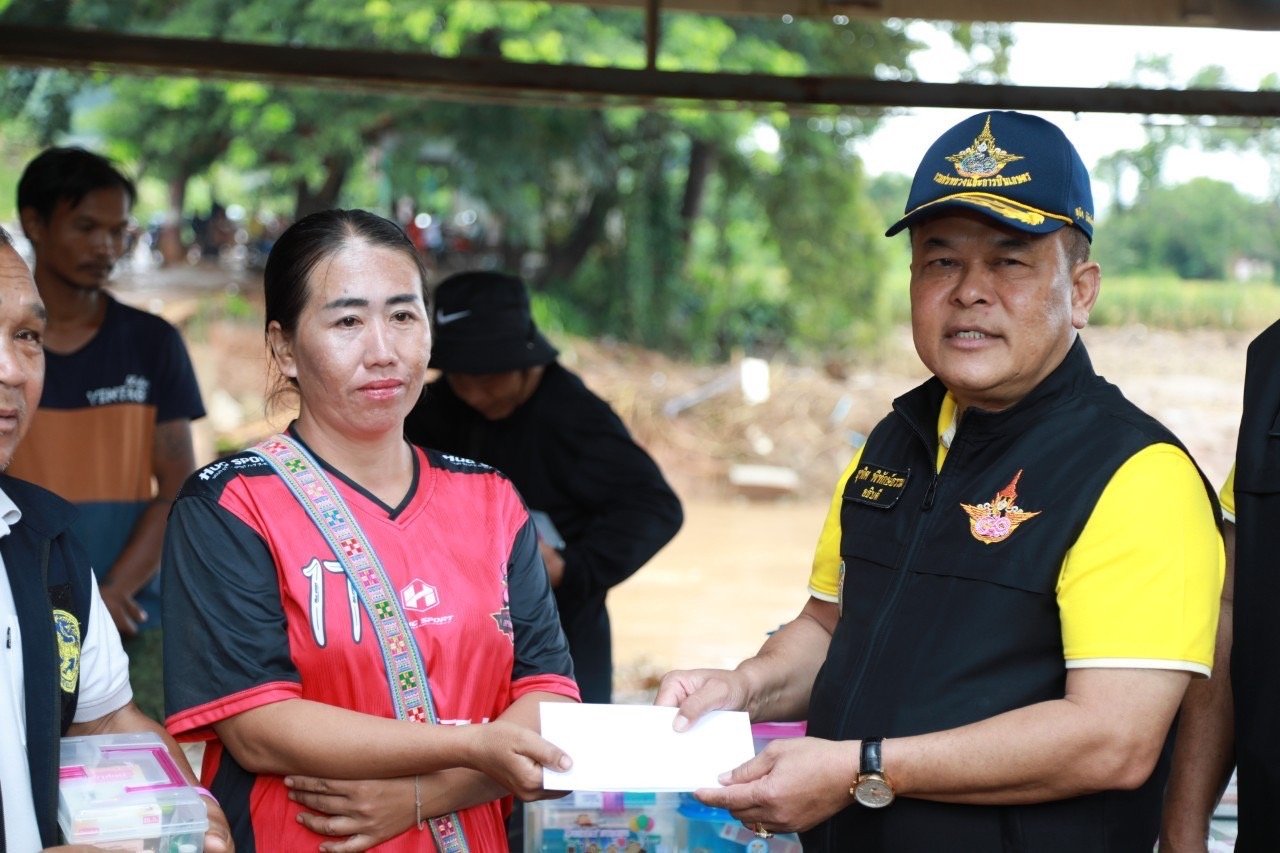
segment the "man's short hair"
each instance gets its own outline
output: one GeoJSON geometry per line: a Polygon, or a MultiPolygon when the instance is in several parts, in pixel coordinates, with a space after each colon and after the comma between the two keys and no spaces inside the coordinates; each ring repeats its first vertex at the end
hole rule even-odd
{"type": "Polygon", "coordinates": [[[1064,226],[1063,246],[1070,267],[1089,261],[1091,254],[1091,242],[1088,236],[1080,229],[1074,226],[1064,226]]]}
{"type": "Polygon", "coordinates": [[[137,198],[136,185],[106,158],[79,147],[54,147],[46,150],[31,161],[24,170],[17,187],[17,205],[19,212],[31,207],[43,221],[48,221],[59,203],[65,201],[74,208],[90,193],[99,189],[120,188],[126,192],[131,209],[137,198]]]}

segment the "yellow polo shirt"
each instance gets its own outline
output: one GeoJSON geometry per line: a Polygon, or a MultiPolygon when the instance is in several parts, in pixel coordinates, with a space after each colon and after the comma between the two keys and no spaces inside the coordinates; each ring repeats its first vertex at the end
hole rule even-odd
{"type": "MultiPolygon", "coordinates": [[[[1187,454],[1171,444],[1154,444],[1133,455],[1113,475],[1077,541],[1064,557],[1056,590],[1061,619],[1066,666],[1178,669],[1204,676],[1210,675],[1224,566],[1223,545],[1201,477],[1187,454]]],[[[813,596],[835,603],[840,593],[840,518],[845,484],[861,460],[860,449],[838,481],[817,546],[808,588],[813,596]]],[[[937,469],[941,471],[955,427],[956,403],[948,394],[939,412],[937,469]]]]}

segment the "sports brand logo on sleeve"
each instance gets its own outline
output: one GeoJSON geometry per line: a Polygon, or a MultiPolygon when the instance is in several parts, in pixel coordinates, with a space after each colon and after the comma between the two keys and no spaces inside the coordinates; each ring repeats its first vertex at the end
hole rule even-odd
{"type": "Polygon", "coordinates": [[[1026,511],[1017,505],[1017,485],[1024,470],[1019,469],[1008,485],[996,493],[995,497],[990,501],[975,505],[959,504],[969,518],[971,533],[975,539],[985,544],[992,544],[1006,540],[1019,525],[1039,515],[1041,511],[1026,511]]]}
{"type": "Polygon", "coordinates": [[[501,609],[490,614],[498,628],[507,638],[510,642],[514,643],[514,628],[509,605],[509,588],[505,570],[501,572],[502,598],[502,605],[501,609]]]}

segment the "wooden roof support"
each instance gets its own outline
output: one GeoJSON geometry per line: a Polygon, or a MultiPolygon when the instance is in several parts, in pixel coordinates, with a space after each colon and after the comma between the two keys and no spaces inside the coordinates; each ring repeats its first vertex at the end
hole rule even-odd
{"type": "Polygon", "coordinates": [[[700,73],[602,67],[518,63],[470,58],[443,58],[425,54],[225,42],[201,39],[142,36],[78,29],[7,26],[0,29],[0,63],[47,67],[93,68],[126,73],[153,73],[259,79],[288,84],[407,91],[429,98],[482,100],[531,98],[566,106],[611,103],[656,104],[687,101],[742,108],[887,107],[936,107],[1274,118],[1280,117],[1280,91],[1190,90],[1111,88],[1032,87],[963,83],[943,84],[832,76],[783,77],[760,74],[700,73]]]}
{"type": "Polygon", "coordinates": [[[645,20],[646,46],[646,70],[656,70],[656,61],[660,43],[661,29],[660,0],[646,0],[646,16],[645,20]]]}
{"type": "MultiPolygon", "coordinates": [[[[905,19],[1065,23],[1132,26],[1188,26],[1259,30],[1280,30],[1280,5],[1271,0],[1109,0],[1077,0],[1067,3],[1050,0],[949,0],[664,0],[665,10],[721,15],[793,16],[822,19],[838,14],[860,19],[883,20],[889,18],[905,19]]],[[[553,2],[578,2],[597,7],[643,8],[649,0],[553,0],[553,2]]],[[[1087,57],[1089,45],[1081,44],[1082,57],[1087,57]]]]}

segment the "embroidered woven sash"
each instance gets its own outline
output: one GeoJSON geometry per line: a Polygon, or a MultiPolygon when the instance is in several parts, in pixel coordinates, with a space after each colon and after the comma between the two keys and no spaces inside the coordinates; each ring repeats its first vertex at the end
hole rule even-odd
{"type": "MultiPolygon", "coordinates": [[[[372,547],[335,487],[321,467],[301,445],[284,435],[274,435],[251,449],[264,458],[284,481],[329,544],[356,592],[377,634],[397,719],[436,724],[438,720],[420,653],[399,603],[397,595],[372,547]]],[[[439,853],[470,853],[460,818],[456,813],[430,818],[429,825],[439,853]]]]}

